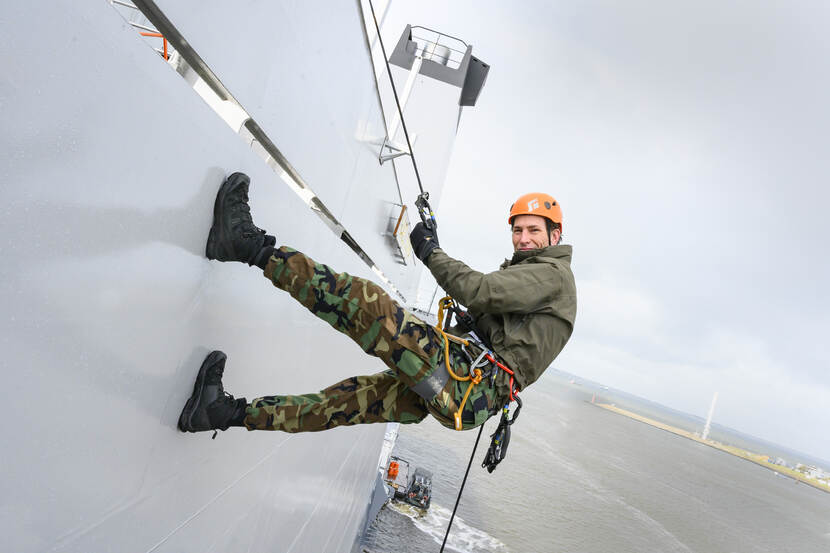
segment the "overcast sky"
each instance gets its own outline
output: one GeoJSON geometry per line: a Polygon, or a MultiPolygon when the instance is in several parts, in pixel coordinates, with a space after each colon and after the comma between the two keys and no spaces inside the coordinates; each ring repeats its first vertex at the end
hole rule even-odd
{"type": "Polygon", "coordinates": [[[557,197],[564,210],[564,242],[573,245],[579,307],[575,333],[553,366],[705,418],[713,392],[720,392],[714,421],[792,448],[830,460],[830,322],[828,238],[830,111],[828,3],[596,1],[550,2],[420,2],[393,3],[384,28],[386,44],[396,39],[385,34],[408,23],[428,26],[464,39],[492,69],[477,105],[464,111],[439,213],[443,249],[481,271],[491,271],[512,251],[505,217],[510,205],[522,192],[545,191],[557,197]]]}

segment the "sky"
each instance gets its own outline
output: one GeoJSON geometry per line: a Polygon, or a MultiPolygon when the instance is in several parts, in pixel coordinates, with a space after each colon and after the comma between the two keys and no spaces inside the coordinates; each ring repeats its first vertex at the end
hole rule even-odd
{"type": "Polygon", "coordinates": [[[778,3],[694,1],[444,2],[393,2],[384,25],[384,39],[389,45],[388,29],[402,29],[406,23],[423,25],[458,37],[473,45],[473,54],[492,67],[476,107],[464,110],[438,211],[441,247],[479,271],[493,271],[512,250],[506,219],[510,204],[523,192],[542,191],[554,195],[563,207],[563,242],[572,245],[579,306],[574,334],[554,367],[705,418],[714,391],[719,393],[714,422],[830,461],[830,293],[830,264],[827,253],[830,159],[830,73],[825,62],[830,56],[830,4],[819,2],[778,3]]]}

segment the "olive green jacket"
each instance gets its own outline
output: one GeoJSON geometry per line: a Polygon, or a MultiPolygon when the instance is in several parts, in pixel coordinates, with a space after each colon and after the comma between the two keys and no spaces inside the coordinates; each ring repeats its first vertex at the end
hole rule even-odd
{"type": "Polygon", "coordinates": [[[536,381],[561,351],[572,333],[576,312],[576,287],[570,267],[572,247],[568,245],[557,245],[540,249],[515,252],[512,258],[503,263],[497,272],[481,273],[450,257],[438,247],[427,259],[427,265],[441,287],[472,314],[479,330],[489,341],[497,355],[514,371],[517,385],[521,390],[536,381]]]}

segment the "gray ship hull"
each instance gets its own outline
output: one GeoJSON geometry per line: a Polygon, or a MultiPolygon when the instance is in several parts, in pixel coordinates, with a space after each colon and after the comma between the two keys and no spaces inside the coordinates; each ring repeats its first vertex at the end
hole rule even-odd
{"type": "MultiPolygon", "coordinates": [[[[279,239],[342,271],[377,280],[379,271],[407,299],[414,299],[421,267],[410,260],[404,264],[386,232],[412,185],[398,179],[393,163],[377,163],[386,123],[374,70],[372,37],[364,23],[364,3],[251,3],[251,12],[231,11],[220,2],[161,2],[157,3],[309,186],[303,197],[291,189],[281,166],[267,161],[220,118],[108,2],[58,2],[49,5],[5,2],[0,12],[9,25],[0,40],[3,64],[0,81],[2,195],[0,288],[5,414],[0,527],[6,551],[350,551],[365,522],[385,429],[383,425],[343,428],[319,434],[293,435],[232,429],[217,436],[181,434],[175,424],[202,359],[213,348],[228,353],[225,384],[233,394],[247,396],[314,391],[348,376],[379,371],[384,367],[274,287],[255,268],[207,261],[203,251],[215,194],[226,174],[241,170],[250,175],[254,219],[279,239]],[[328,221],[308,207],[310,194],[331,213],[328,221]],[[361,249],[361,256],[339,237],[343,228],[361,249]]],[[[449,139],[436,143],[442,156],[449,139]]]]}

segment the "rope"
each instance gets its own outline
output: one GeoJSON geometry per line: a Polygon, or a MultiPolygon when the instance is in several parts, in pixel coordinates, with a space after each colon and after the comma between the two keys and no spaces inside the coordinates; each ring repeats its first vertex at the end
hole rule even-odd
{"type": "Polygon", "coordinates": [[[446,542],[455,516],[460,500],[471,466],[478,444],[484,428],[484,424],[481,424],[479,432],[472,452],[469,461],[455,504],[439,553],[443,553],[446,542]]]}
{"type": "Polygon", "coordinates": [[[379,42],[381,47],[384,60],[400,118],[403,131],[405,135],[407,145],[417,181],[421,194],[424,195],[424,191],[414,154],[397,92],[393,77],[392,76],[390,67],[381,35],[372,0],[369,0],[369,3],[376,29],[379,42]]]}

